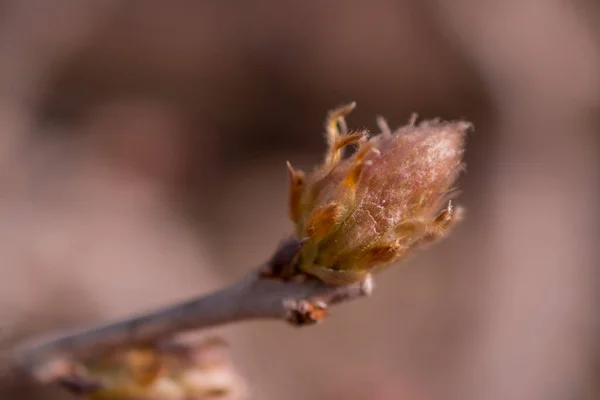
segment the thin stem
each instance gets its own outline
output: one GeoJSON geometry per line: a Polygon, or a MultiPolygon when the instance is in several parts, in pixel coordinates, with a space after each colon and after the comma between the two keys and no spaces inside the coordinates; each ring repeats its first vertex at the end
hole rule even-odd
{"type": "Polygon", "coordinates": [[[59,379],[66,372],[59,366],[63,360],[81,359],[120,347],[156,343],[173,335],[184,331],[203,329],[229,323],[253,319],[284,319],[297,324],[316,322],[323,317],[326,306],[368,295],[372,290],[372,281],[370,277],[364,281],[345,286],[331,286],[312,280],[296,282],[264,277],[265,270],[277,270],[283,264],[291,262],[299,250],[302,242],[292,240],[283,244],[273,258],[232,285],[212,293],[171,306],[121,320],[61,333],[51,337],[37,338],[14,349],[10,357],[12,369],[40,382],[49,382],[59,379]],[[322,313],[312,315],[316,308],[322,313]]]}

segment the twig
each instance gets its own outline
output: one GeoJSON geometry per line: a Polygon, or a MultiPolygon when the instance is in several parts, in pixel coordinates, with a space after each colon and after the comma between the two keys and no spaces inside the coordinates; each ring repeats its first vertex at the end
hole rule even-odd
{"type": "Polygon", "coordinates": [[[327,315],[326,306],[369,295],[374,285],[370,277],[359,283],[343,286],[330,286],[308,278],[302,282],[266,277],[275,274],[293,261],[302,245],[301,241],[291,239],[283,244],[269,261],[232,285],[207,295],[165,308],[117,321],[59,334],[52,337],[38,338],[13,349],[8,358],[10,371],[42,383],[54,382],[66,376],[68,360],[82,359],[121,347],[142,344],[155,344],[177,333],[189,330],[201,329],[244,320],[257,319],[284,319],[298,326],[319,322],[327,315]]]}

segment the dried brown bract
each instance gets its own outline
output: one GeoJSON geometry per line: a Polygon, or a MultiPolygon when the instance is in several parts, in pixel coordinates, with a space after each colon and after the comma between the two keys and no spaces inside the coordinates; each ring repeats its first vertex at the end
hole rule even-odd
{"type": "Polygon", "coordinates": [[[404,257],[417,248],[445,236],[463,215],[463,208],[453,206],[452,200],[457,193],[455,183],[464,166],[462,162],[466,133],[472,125],[465,121],[447,122],[432,120],[416,124],[416,116],[411,117],[410,123],[392,133],[383,119],[377,119],[382,133],[370,137],[366,131],[348,132],[344,118],[356,107],[353,103],[331,111],[326,122],[328,149],[323,163],[307,175],[288,164],[290,183],[290,217],[295,224],[297,237],[306,239],[298,260],[298,269],[331,284],[345,284],[361,280],[368,274],[404,257]],[[351,145],[357,146],[355,152],[350,157],[344,157],[345,148],[351,145]]]}

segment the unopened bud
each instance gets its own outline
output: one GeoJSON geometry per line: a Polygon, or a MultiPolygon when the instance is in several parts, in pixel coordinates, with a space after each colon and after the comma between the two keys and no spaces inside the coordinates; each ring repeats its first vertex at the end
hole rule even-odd
{"type": "Polygon", "coordinates": [[[344,118],[354,107],[353,103],[330,112],[326,125],[328,142],[328,149],[324,162],[307,175],[288,164],[290,180],[290,216],[295,225],[297,238],[308,238],[302,249],[298,263],[301,270],[332,284],[345,284],[363,279],[365,275],[402,258],[420,246],[443,237],[462,216],[463,210],[454,206],[450,200],[457,194],[455,183],[464,166],[462,162],[466,133],[472,125],[464,121],[442,122],[438,120],[424,121],[417,125],[414,117],[407,126],[392,132],[382,118],[378,121],[383,133],[369,137],[366,132],[347,133],[344,118]],[[358,147],[351,156],[344,158],[342,153],[349,144],[358,147]]]}

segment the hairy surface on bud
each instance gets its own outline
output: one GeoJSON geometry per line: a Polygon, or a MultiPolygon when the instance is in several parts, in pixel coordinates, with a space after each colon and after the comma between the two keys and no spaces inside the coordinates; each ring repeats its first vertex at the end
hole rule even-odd
{"type": "Polygon", "coordinates": [[[306,176],[288,165],[290,173],[290,216],[296,226],[296,236],[307,239],[299,259],[299,269],[332,284],[344,284],[362,279],[365,275],[399,259],[421,245],[441,238],[460,218],[463,209],[455,209],[450,200],[457,194],[454,184],[463,167],[462,159],[466,132],[472,125],[462,121],[452,122],[426,121],[415,126],[414,121],[392,133],[384,122],[380,122],[382,133],[371,137],[364,133],[347,134],[343,118],[354,108],[353,104],[332,111],[326,124],[329,148],[324,163],[306,176]],[[349,144],[358,144],[355,153],[344,159],[342,149],[349,144]]]}

